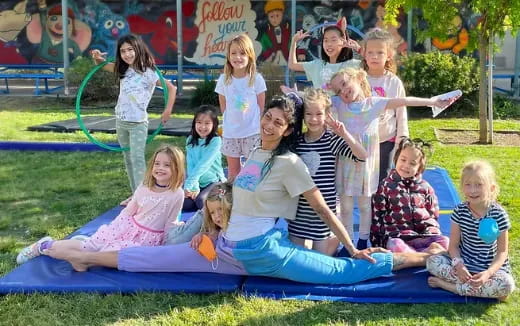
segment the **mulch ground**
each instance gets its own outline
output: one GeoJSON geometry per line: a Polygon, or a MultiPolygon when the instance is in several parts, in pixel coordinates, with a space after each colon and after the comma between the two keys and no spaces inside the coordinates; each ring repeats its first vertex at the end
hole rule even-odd
{"type": "MultiPolygon", "coordinates": [[[[479,131],[477,130],[444,129],[436,128],[435,131],[436,136],[439,141],[444,144],[461,144],[465,145],[472,144],[479,144],[479,131]]],[[[520,132],[516,131],[494,131],[493,134],[493,145],[504,146],[520,146],[520,132]]]]}

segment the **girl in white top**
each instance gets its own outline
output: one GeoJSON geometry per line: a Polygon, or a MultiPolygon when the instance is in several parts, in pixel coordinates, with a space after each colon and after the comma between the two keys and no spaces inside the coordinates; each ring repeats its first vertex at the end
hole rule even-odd
{"type": "Polygon", "coordinates": [[[303,39],[310,36],[309,32],[298,31],[293,37],[289,54],[289,59],[288,68],[294,71],[304,71],[308,80],[312,82],[314,88],[326,88],[329,81],[333,74],[342,69],[350,67],[353,68],[358,68],[360,64],[359,60],[353,58],[353,50],[358,51],[360,47],[357,42],[349,38],[346,19],[344,17],[335,24],[328,25],[323,29],[321,59],[305,62],[299,62],[296,55],[296,47],[298,42],[303,39]]]}
{"type": "MultiPolygon", "coordinates": [[[[396,67],[394,59],[395,53],[395,46],[393,37],[390,33],[382,29],[376,28],[366,34],[364,39],[362,67],[367,73],[367,78],[372,90],[372,95],[391,98],[406,97],[405,90],[402,81],[395,75],[396,71],[396,67]]],[[[379,117],[379,145],[380,149],[379,156],[379,183],[385,178],[390,169],[391,159],[399,142],[402,137],[408,137],[409,135],[406,106],[402,106],[392,110],[385,110],[379,117]]]]}
{"type": "Polygon", "coordinates": [[[226,156],[228,168],[228,180],[233,181],[235,177],[240,171],[240,156],[248,157],[252,149],[259,141],[259,131],[260,117],[264,107],[266,86],[265,81],[261,75],[256,72],[256,57],[251,39],[245,34],[240,34],[229,41],[227,48],[224,72],[218,79],[215,91],[219,96],[220,109],[224,116],[223,129],[222,153],[226,156]]]}
{"type": "Polygon", "coordinates": [[[454,99],[446,100],[417,98],[409,97],[393,99],[373,96],[364,70],[347,68],[335,74],[332,78],[330,83],[332,90],[339,96],[333,97],[332,102],[336,115],[353,137],[357,137],[367,152],[368,156],[364,162],[357,162],[339,157],[336,179],[341,208],[340,213],[341,218],[351,236],[353,235],[353,224],[352,217],[354,196],[357,198],[360,217],[359,240],[357,245],[358,249],[366,248],[370,231],[371,219],[371,197],[377,189],[379,172],[379,155],[378,116],[386,110],[394,109],[405,105],[412,106],[437,106],[444,108],[452,103],[454,99]]]}
{"type": "MultiPolygon", "coordinates": [[[[115,110],[116,116],[116,132],[120,146],[129,149],[123,152],[126,169],[133,193],[142,182],[146,171],[145,157],[145,148],[148,131],[148,121],[147,108],[156,86],[162,86],[158,76],[155,71],[156,67],[152,54],[140,37],[130,34],[121,37],[118,41],[115,63],[107,63],[102,69],[115,73],[120,83],[120,92],[115,110]]],[[[169,120],[176,97],[176,88],[169,81],[165,80],[169,95],[166,106],[162,114],[161,121],[164,124],[169,120]]],[[[102,53],[98,50],[94,50],[90,53],[95,63],[99,64],[105,60],[106,53],[102,53]]],[[[132,199],[130,197],[120,204],[125,206],[132,199]]]]}

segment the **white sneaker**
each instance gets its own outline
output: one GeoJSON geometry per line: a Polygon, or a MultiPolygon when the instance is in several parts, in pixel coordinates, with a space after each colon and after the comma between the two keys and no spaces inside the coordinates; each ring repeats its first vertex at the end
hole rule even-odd
{"type": "Polygon", "coordinates": [[[80,234],[78,235],[76,235],[70,238],[70,240],[73,240],[84,241],[90,238],[89,236],[80,234]]]}
{"type": "Polygon", "coordinates": [[[41,255],[40,246],[43,242],[48,241],[52,241],[53,239],[49,236],[47,236],[42,238],[36,242],[22,249],[16,258],[17,264],[22,264],[28,261],[29,260],[41,255]]]}

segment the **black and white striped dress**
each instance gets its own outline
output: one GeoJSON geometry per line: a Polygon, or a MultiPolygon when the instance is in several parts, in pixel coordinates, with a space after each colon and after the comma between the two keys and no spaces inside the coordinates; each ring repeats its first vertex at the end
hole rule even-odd
{"type": "MultiPolygon", "coordinates": [[[[459,225],[461,233],[460,246],[460,253],[465,265],[470,272],[477,273],[488,269],[495,257],[497,252],[497,240],[490,244],[486,244],[478,235],[479,226],[481,219],[474,218],[467,203],[461,203],[455,209],[451,217],[451,221],[459,225]]],[[[496,220],[500,232],[507,232],[511,226],[508,216],[504,209],[500,205],[493,203],[484,218],[492,218],[496,220]]],[[[500,269],[509,273],[511,272],[508,260],[506,260],[500,269]]]]}
{"type": "MultiPolygon", "coordinates": [[[[353,160],[357,160],[346,142],[340,137],[334,134],[326,130],[318,140],[311,142],[306,142],[303,134],[298,140],[296,151],[308,168],[310,174],[314,182],[322,194],[329,208],[336,214],[336,189],[335,185],[336,159],[338,155],[344,156],[353,160]]],[[[297,211],[295,220],[289,221],[288,228],[289,234],[303,239],[318,240],[316,241],[327,239],[330,235],[331,231],[310,206],[302,194],[299,199],[297,211]]]]}

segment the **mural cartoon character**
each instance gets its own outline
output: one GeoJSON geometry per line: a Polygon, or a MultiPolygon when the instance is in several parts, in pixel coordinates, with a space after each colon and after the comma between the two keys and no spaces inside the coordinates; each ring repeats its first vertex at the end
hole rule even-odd
{"type": "Polygon", "coordinates": [[[21,31],[31,22],[32,18],[30,14],[26,10],[27,0],[16,3],[13,9],[8,9],[0,12],[0,62],[10,64],[24,64],[28,61],[20,54],[18,49],[19,45],[17,38],[21,31]]]}
{"type": "MultiPolygon", "coordinates": [[[[154,21],[150,21],[137,15],[129,15],[127,18],[131,32],[143,36],[150,34],[152,38],[147,42],[155,57],[156,63],[160,64],[165,62],[170,61],[170,57],[177,57],[177,15],[176,11],[169,10],[164,12],[154,21]]],[[[189,42],[195,41],[198,35],[198,27],[193,27],[183,26],[183,51],[188,51],[189,46],[189,42]]],[[[195,6],[193,2],[183,2],[183,17],[189,17],[195,14],[195,6]]]]}
{"type": "MultiPolygon", "coordinates": [[[[34,44],[39,44],[35,61],[47,63],[63,63],[63,47],[62,43],[64,34],[62,22],[62,9],[61,5],[54,6],[47,10],[46,0],[38,0],[39,12],[39,19],[33,19],[31,23],[27,26],[27,36],[29,41],[34,44]]],[[[68,7],[67,12],[69,20],[67,34],[69,38],[68,43],[69,59],[71,60],[80,55],[87,47],[91,38],[91,30],[85,23],[81,23],[75,19],[75,13],[68,7]]]]}
{"type": "Polygon", "coordinates": [[[97,49],[108,54],[109,57],[115,57],[116,53],[117,40],[121,36],[129,33],[130,29],[128,23],[122,16],[115,14],[108,8],[102,10],[99,12],[96,25],[96,28],[93,34],[93,39],[90,46],[91,49],[97,49]]]}
{"type": "Polygon", "coordinates": [[[288,23],[282,24],[285,7],[284,1],[267,1],[264,7],[264,10],[267,16],[269,23],[266,30],[262,35],[259,42],[262,44],[262,52],[259,58],[264,61],[271,62],[278,65],[287,65],[291,37],[288,23]]]}
{"type": "Polygon", "coordinates": [[[456,16],[452,22],[452,32],[447,40],[443,41],[438,38],[433,38],[432,43],[437,49],[442,50],[451,50],[454,54],[458,54],[467,47],[469,40],[469,34],[466,28],[463,27],[462,20],[460,16],[456,16]]]}

